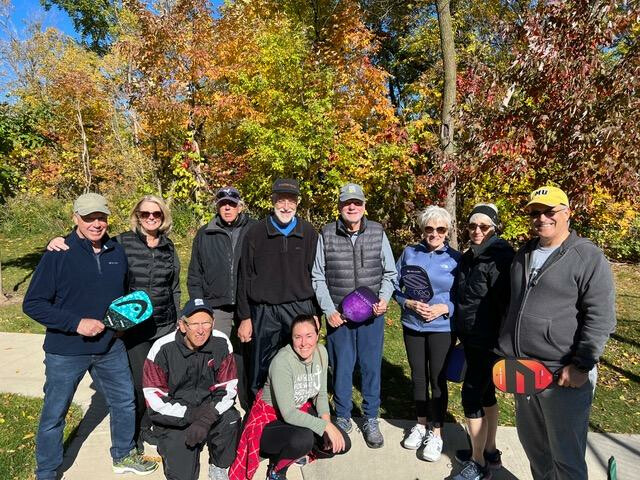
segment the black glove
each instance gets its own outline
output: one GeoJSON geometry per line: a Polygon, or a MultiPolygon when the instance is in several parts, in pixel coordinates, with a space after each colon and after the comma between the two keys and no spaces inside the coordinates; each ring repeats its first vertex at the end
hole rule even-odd
{"type": "Polygon", "coordinates": [[[205,440],[211,427],[218,417],[218,413],[211,402],[206,401],[199,406],[192,409],[188,412],[188,421],[192,423],[185,431],[186,436],[185,441],[186,445],[193,447],[205,440]]]}
{"type": "Polygon", "coordinates": [[[186,429],[185,434],[185,444],[190,447],[194,447],[202,442],[206,439],[211,426],[212,425],[202,420],[196,420],[186,429]]]}
{"type": "Polygon", "coordinates": [[[203,420],[211,425],[214,423],[217,417],[217,412],[213,405],[210,401],[206,401],[197,407],[193,407],[188,409],[186,418],[189,424],[202,419],[203,420]]]}

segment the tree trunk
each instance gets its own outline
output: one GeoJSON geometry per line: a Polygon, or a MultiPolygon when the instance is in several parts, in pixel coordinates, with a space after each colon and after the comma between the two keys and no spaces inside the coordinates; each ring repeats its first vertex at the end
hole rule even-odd
{"type": "Polygon", "coordinates": [[[5,295],[4,294],[2,286],[2,267],[0,262],[0,303],[1,303],[7,299],[5,295]]]}
{"type": "MultiPolygon", "coordinates": [[[[443,97],[441,115],[440,142],[443,154],[444,163],[449,164],[455,154],[454,145],[454,127],[452,114],[456,100],[456,62],[453,32],[449,0],[436,0],[444,74],[443,97]]],[[[447,188],[445,207],[452,217],[452,227],[450,233],[450,242],[453,248],[457,248],[456,207],[456,181],[455,172],[453,172],[447,188]]]]}
{"type": "Polygon", "coordinates": [[[88,149],[86,132],[85,132],[82,114],[79,101],[76,101],[77,115],[77,119],[82,142],[82,147],[81,162],[83,170],[85,185],[84,193],[89,192],[91,187],[92,179],[90,164],[90,159],[88,149]]]}

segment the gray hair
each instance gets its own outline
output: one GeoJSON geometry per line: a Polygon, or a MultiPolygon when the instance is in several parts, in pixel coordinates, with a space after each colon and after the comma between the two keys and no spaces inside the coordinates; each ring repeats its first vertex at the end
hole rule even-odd
{"type": "Polygon", "coordinates": [[[448,211],[441,207],[432,205],[417,214],[417,222],[420,229],[422,231],[430,221],[442,222],[446,224],[447,229],[450,230],[451,228],[452,220],[451,216],[448,211]]]}

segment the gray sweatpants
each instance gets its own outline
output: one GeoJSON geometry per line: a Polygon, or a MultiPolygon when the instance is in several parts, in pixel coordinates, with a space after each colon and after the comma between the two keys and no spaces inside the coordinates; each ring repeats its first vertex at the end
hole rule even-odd
{"type": "Polygon", "coordinates": [[[597,378],[597,369],[595,366],[589,374],[589,380],[580,388],[561,387],[555,384],[549,388],[535,395],[515,395],[517,432],[521,443],[527,455],[534,480],[587,480],[588,476],[585,458],[589,416],[597,378]]]}

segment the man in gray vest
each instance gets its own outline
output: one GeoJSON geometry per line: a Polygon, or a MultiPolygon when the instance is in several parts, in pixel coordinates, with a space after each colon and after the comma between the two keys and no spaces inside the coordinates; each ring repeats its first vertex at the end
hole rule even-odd
{"type": "Polygon", "coordinates": [[[340,189],[338,205],[340,216],[337,220],[325,226],[319,236],[312,276],[314,290],[319,304],[327,320],[329,362],[332,370],[336,424],[347,433],[351,432],[352,386],[353,371],[357,360],[360,367],[362,379],[362,408],[365,418],[363,429],[365,441],[370,448],[380,448],[384,442],[377,420],[380,401],[381,367],[384,331],[384,314],[393,291],[393,282],[397,274],[391,247],[381,225],[364,217],[366,199],[360,186],[349,182],[340,189]],[[344,320],[337,308],[344,297],[355,289],[364,286],[370,288],[378,295],[380,301],[373,305],[375,317],[367,322],[357,324],[344,320]]]}

